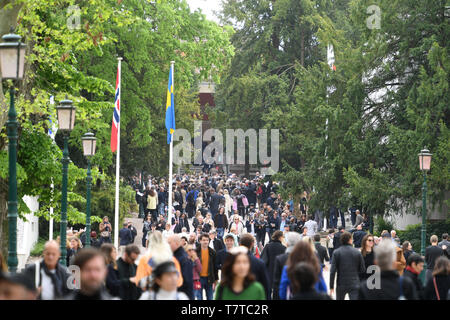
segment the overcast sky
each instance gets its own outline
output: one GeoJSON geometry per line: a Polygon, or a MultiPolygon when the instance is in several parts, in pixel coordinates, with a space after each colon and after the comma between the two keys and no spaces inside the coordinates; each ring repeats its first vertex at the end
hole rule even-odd
{"type": "Polygon", "coordinates": [[[219,21],[215,15],[213,14],[213,10],[218,11],[220,10],[220,0],[187,0],[188,3],[191,9],[191,11],[194,11],[199,8],[201,9],[203,14],[205,14],[208,19],[216,22],[219,23],[219,21]]]}

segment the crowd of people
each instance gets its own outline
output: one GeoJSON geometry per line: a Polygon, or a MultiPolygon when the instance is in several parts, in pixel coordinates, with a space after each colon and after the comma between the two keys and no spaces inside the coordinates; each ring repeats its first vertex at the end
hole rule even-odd
{"type": "Polygon", "coordinates": [[[136,192],[136,200],[139,207],[139,217],[143,220],[142,243],[134,244],[138,232],[130,221],[125,221],[119,233],[120,243],[118,249],[111,242],[112,227],[106,216],[100,225],[98,239],[95,231],[91,232],[90,248],[85,248],[86,238],[84,230],[68,233],[67,265],[78,266],[79,274],[71,275],[66,268],[58,262],[61,254],[58,240],[47,241],[42,259],[18,273],[9,273],[4,270],[0,273],[0,299],[83,300],[87,299],[102,300],[116,299],[135,300],[289,300],[343,300],[347,296],[352,300],[390,299],[427,300],[450,300],[450,244],[447,233],[442,235],[442,242],[433,234],[423,257],[412,250],[411,243],[399,239],[394,230],[382,232],[379,238],[368,232],[368,219],[358,210],[350,210],[352,226],[347,232],[344,221],[337,229],[337,221],[330,215],[329,229],[325,231],[320,212],[312,216],[308,207],[308,196],[305,192],[296,208],[291,194],[286,200],[280,196],[277,183],[263,180],[258,173],[254,179],[239,178],[235,175],[211,174],[176,176],[173,181],[172,208],[173,215],[168,215],[168,182],[149,176],[146,181],[133,176],[131,183],[136,192]],[[419,276],[426,265],[426,280],[424,286],[419,276]],[[325,271],[329,271],[328,288],[325,271]]]}

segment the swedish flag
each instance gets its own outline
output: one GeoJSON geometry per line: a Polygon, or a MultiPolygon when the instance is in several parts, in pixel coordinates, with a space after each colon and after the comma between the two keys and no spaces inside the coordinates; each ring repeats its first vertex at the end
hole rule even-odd
{"type": "Polygon", "coordinates": [[[169,76],[166,109],[165,124],[167,131],[167,143],[170,144],[173,132],[175,131],[175,116],[174,105],[173,82],[173,72],[174,62],[171,62],[171,66],[169,76]]]}

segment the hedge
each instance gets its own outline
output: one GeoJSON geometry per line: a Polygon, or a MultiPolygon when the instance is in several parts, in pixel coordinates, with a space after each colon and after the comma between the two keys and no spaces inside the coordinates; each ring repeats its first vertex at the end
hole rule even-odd
{"type": "MultiPolygon", "coordinates": [[[[403,231],[397,231],[397,234],[400,239],[402,244],[405,241],[409,241],[412,245],[414,251],[420,253],[421,247],[421,234],[422,224],[416,224],[414,225],[410,225],[403,231]]],[[[426,226],[426,246],[430,246],[430,237],[433,235],[437,235],[440,241],[443,233],[450,233],[450,217],[446,221],[438,221],[428,222],[426,226]]]]}

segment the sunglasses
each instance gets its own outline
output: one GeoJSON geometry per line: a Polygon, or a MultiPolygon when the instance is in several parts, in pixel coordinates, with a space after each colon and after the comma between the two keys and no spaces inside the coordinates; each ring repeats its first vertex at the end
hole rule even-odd
{"type": "Polygon", "coordinates": [[[371,242],[375,241],[373,239],[368,239],[367,241],[371,242]]]}

